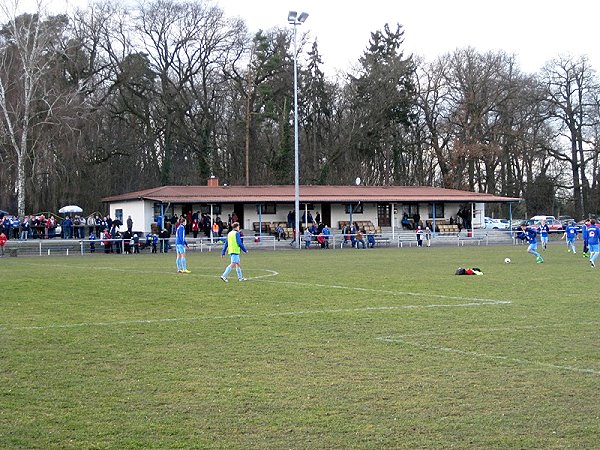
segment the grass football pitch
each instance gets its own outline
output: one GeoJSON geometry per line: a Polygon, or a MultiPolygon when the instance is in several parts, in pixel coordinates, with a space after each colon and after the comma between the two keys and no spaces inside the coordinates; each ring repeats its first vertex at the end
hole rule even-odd
{"type": "Polygon", "coordinates": [[[174,254],[1,258],[0,265],[2,292],[0,303],[0,449],[321,449],[448,448],[591,449],[600,447],[600,302],[598,294],[599,268],[593,270],[581,254],[568,254],[564,245],[554,243],[544,254],[546,263],[537,265],[524,246],[454,247],[319,251],[255,251],[241,256],[246,282],[238,282],[234,272],[226,284],[218,278],[228,261],[216,253],[188,253],[189,274],[176,274],[174,254]],[[454,276],[458,266],[481,268],[484,276],[454,276]]]}

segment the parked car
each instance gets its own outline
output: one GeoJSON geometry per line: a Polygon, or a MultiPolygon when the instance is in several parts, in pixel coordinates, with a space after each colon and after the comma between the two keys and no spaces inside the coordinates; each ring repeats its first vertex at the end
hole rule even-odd
{"type": "MultiPolygon", "coordinates": [[[[521,222],[513,226],[512,230],[517,231],[521,230],[521,225],[523,225],[537,229],[541,226],[541,219],[535,219],[535,217],[554,217],[552,216],[535,216],[532,219],[519,221],[521,222]]],[[[559,220],[555,219],[544,219],[542,220],[546,220],[546,224],[548,225],[550,233],[556,233],[563,232],[564,228],[562,224],[559,220]]]]}
{"type": "Polygon", "coordinates": [[[542,220],[546,220],[547,224],[550,221],[556,220],[555,216],[549,215],[536,215],[532,217],[529,219],[535,222],[541,222],[542,220]]]}
{"type": "Polygon", "coordinates": [[[575,222],[575,220],[573,217],[565,215],[562,215],[557,218],[563,225],[563,228],[567,228],[565,227],[572,222],[575,222]]]}
{"type": "Polygon", "coordinates": [[[551,234],[552,232],[556,233],[565,231],[564,230],[564,226],[559,220],[555,219],[546,222],[549,227],[551,234]]]}
{"type": "Polygon", "coordinates": [[[503,230],[507,230],[510,228],[510,224],[508,220],[506,219],[495,219],[487,217],[485,217],[484,220],[484,226],[486,229],[503,230]]]}
{"type": "MultiPolygon", "coordinates": [[[[563,224],[558,220],[556,219],[545,219],[547,224],[549,228],[549,232],[552,233],[556,233],[563,232],[564,230],[563,224]]],[[[538,230],[541,225],[541,220],[536,220],[529,226],[532,226],[538,230]]]]}

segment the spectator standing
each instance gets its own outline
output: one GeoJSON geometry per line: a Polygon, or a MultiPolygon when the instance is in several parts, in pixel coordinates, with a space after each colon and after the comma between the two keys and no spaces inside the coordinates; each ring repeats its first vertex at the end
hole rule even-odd
{"type": "Polygon", "coordinates": [[[417,226],[416,231],[417,246],[420,247],[424,246],[423,245],[423,237],[424,233],[420,226],[417,226]]]}
{"type": "Polygon", "coordinates": [[[431,235],[432,237],[431,229],[428,227],[426,227],[425,230],[424,235],[427,247],[430,247],[431,245],[431,235]]]}
{"type": "Polygon", "coordinates": [[[81,226],[81,221],[78,215],[75,215],[72,221],[73,225],[73,237],[76,238],[81,238],[80,234],[81,226]]]}
{"type": "Polygon", "coordinates": [[[90,231],[89,237],[90,245],[90,253],[95,253],[95,244],[96,236],[94,232],[95,231],[90,231]]]}
{"type": "Polygon", "coordinates": [[[21,223],[21,227],[20,240],[28,240],[29,235],[31,228],[31,220],[30,216],[25,216],[22,221],[21,223]]]}
{"type": "Polygon", "coordinates": [[[6,215],[8,216],[4,216],[3,223],[3,230],[5,234],[6,239],[9,240],[11,237],[12,220],[10,216],[6,215]]]}
{"type": "Polygon", "coordinates": [[[329,240],[331,233],[331,232],[330,228],[326,225],[325,224],[322,230],[323,231],[321,231],[325,238],[325,242],[326,248],[329,248],[329,240]]]}
{"type": "Polygon", "coordinates": [[[62,229],[64,239],[68,239],[72,238],[73,223],[69,216],[66,216],[62,223],[62,225],[63,231],[62,229]]]}
{"type": "Polygon", "coordinates": [[[359,228],[355,225],[357,224],[351,224],[350,229],[350,237],[353,249],[354,248],[356,247],[356,236],[358,229],[359,228]]]}
{"type": "Polygon", "coordinates": [[[86,220],[87,229],[88,235],[94,231],[95,227],[95,220],[93,215],[90,215],[86,220]]]}
{"type": "Polygon", "coordinates": [[[170,224],[168,229],[169,229],[170,234],[175,234],[176,232],[176,227],[178,220],[177,215],[175,214],[173,214],[168,222],[170,224]]]}
{"type": "Polygon", "coordinates": [[[197,238],[199,230],[199,222],[197,218],[193,220],[191,228],[192,233],[194,238],[197,238]]]}
{"type": "Polygon", "coordinates": [[[2,231],[0,231],[0,257],[3,257],[4,255],[4,249],[7,241],[7,237],[5,233],[2,231]]]}
{"type": "Polygon", "coordinates": [[[98,215],[96,215],[94,219],[95,231],[96,236],[100,237],[103,230],[102,224],[102,220],[100,216],[98,215]]]}
{"type": "Polygon", "coordinates": [[[132,240],[134,248],[134,252],[135,254],[139,254],[140,253],[139,249],[140,245],[139,241],[139,237],[137,233],[134,233],[133,236],[132,240]]]}
{"type": "Polygon", "coordinates": [[[111,236],[109,231],[106,227],[103,232],[103,241],[102,243],[104,247],[104,253],[107,254],[112,253],[112,245],[111,236]]]}
{"type": "Polygon", "coordinates": [[[126,223],[127,227],[127,231],[130,233],[132,233],[133,225],[133,221],[130,215],[129,215],[127,220],[126,223]]]}

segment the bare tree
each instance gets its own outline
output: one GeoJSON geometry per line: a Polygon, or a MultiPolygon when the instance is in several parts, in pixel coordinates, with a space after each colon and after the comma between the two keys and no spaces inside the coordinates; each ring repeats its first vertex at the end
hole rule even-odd
{"type": "Polygon", "coordinates": [[[29,142],[32,127],[50,117],[53,105],[44,97],[43,80],[52,63],[46,56],[46,50],[50,37],[40,16],[40,3],[36,14],[24,14],[17,17],[18,1],[11,4],[2,4],[1,9],[8,22],[2,29],[0,37],[0,108],[2,129],[16,158],[15,190],[17,194],[17,210],[19,215],[24,215],[26,206],[26,162],[31,146],[36,145],[29,142]],[[42,105],[40,110],[36,110],[35,105],[42,105]]]}
{"type": "Polygon", "coordinates": [[[598,122],[598,117],[595,113],[595,109],[597,94],[600,87],[586,57],[575,59],[568,57],[560,57],[546,64],[542,71],[542,81],[546,87],[546,101],[549,113],[549,120],[555,127],[557,133],[556,148],[549,148],[550,155],[559,160],[566,161],[569,165],[571,170],[574,206],[574,213],[580,217],[584,214],[589,188],[587,164],[594,156],[592,145],[594,129],[598,122]],[[567,143],[568,149],[563,147],[563,142],[567,143]]]}

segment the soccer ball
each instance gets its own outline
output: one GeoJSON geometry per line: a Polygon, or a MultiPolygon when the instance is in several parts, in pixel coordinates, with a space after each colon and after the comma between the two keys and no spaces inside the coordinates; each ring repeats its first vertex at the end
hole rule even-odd
{"type": "Polygon", "coordinates": [[[507,257],[507,258],[504,259],[504,261],[506,264],[510,264],[511,263],[511,259],[507,257]]]}

